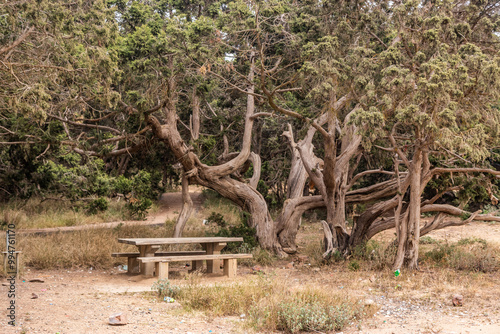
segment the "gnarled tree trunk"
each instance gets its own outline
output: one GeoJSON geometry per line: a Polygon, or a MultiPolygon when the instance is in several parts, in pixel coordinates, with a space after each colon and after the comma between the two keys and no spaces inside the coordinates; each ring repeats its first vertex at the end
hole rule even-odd
{"type": "MultiPolygon", "coordinates": [[[[250,213],[249,226],[256,228],[256,236],[260,244],[264,248],[275,252],[279,255],[284,255],[277,239],[274,223],[270,215],[264,198],[254,187],[256,183],[255,177],[251,184],[231,178],[231,175],[239,171],[249,159],[258,165],[261,160],[251,154],[251,141],[255,106],[253,93],[254,89],[253,85],[249,86],[248,91],[244,130],[241,151],[228,161],[216,166],[210,166],[203,164],[182,138],[177,128],[177,119],[176,105],[177,93],[175,85],[175,81],[172,77],[168,82],[168,91],[169,97],[163,107],[164,115],[164,121],[163,125],[155,116],[148,115],[148,121],[155,136],[166,143],[185,171],[184,175],[190,184],[198,184],[213,189],[223,196],[231,200],[242,208],[250,213]]],[[[252,66],[249,73],[249,82],[253,82],[254,71],[252,66]]],[[[260,169],[253,172],[260,173],[260,169]]]]}

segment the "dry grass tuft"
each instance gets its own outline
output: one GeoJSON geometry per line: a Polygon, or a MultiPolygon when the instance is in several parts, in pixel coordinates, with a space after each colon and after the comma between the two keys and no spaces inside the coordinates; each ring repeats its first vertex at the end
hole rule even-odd
{"type": "Polygon", "coordinates": [[[294,290],[288,283],[270,276],[259,276],[243,283],[238,283],[227,285],[217,284],[209,286],[200,284],[199,280],[196,275],[191,275],[188,285],[174,286],[167,282],[156,283],[153,288],[160,292],[161,297],[170,296],[178,299],[187,311],[202,310],[210,316],[239,316],[243,314],[248,326],[261,331],[270,331],[279,330],[294,334],[299,331],[319,331],[340,330],[350,323],[372,315],[372,312],[362,305],[358,299],[351,298],[344,294],[332,294],[329,289],[308,285],[294,290]]]}
{"type": "Polygon", "coordinates": [[[27,235],[17,236],[17,242],[16,249],[22,251],[20,267],[23,268],[27,266],[39,269],[51,269],[88,267],[101,268],[109,268],[127,261],[123,258],[112,258],[110,253],[117,252],[136,251],[136,247],[118,243],[117,238],[134,237],[165,237],[171,234],[165,228],[138,226],[130,227],[120,226],[113,229],[96,229],[80,231],[75,231],[68,233],[59,233],[43,236],[27,235]]]}
{"type": "Polygon", "coordinates": [[[128,219],[127,212],[125,208],[125,201],[108,201],[108,210],[91,215],[87,214],[86,203],[77,201],[66,201],[60,200],[56,202],[52,200],[44,201],[39,198],[32,198],[26,201],[16,200],[0,204],[0,219],[7,223],[14,222],[17,229],[43,228],[50,227],[72,226],[123,220],[128,219]]]}

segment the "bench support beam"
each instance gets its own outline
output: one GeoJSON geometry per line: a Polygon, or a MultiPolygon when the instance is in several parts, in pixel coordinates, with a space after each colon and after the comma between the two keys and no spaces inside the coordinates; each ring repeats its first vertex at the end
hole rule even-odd
{"type": "MultiPolygon", "coordinates": [[[[214,255],[218,255],[223,248],[228,244],[226,243],[211,243],[207,244],[202,244],[203,249],[205,250],[207,254],[214,255]]],[[[207,273],[220,273],[220,260],[216,259],[212,260],[207,260],[207,273]]]]}
{"type": "Polygon", "coordinates": [[[187,272],[191,273],[196,271],[202,269],[203,265],[203,260],[193,260],[192,262],[192,266],[190,270],[187,272]]]}
{"type": "Polygon", "coordinates": [[[169,262],[156,262],[155,265],[155,270],[159,280],[166,279],[164,280],[168,279],[169,262]]]}
{"type": "MultiPolygon", "coordinates": [[[[139,246],[140,250],[140,257],[154,257],[154,253],[161,247],[158,245],[147,245],[143,246],[139,246]]],[[[140,266],[140,273],[146,276],[153,276],[154,272],[154,265],[150,263],[141,263],[140,266]]]]}
{"type": "Polygon", "coordinates": [[[127,272],[130,274],[136,274],[140,273],[140,264],[136,257],[128,257],[127,266],[128,264],[127,272]]]}
{"type": "Polygon", "coordinates": [[[235,277],[237,273],[237,259],[224,259],[224,275],[230,277],[235,277]]]}

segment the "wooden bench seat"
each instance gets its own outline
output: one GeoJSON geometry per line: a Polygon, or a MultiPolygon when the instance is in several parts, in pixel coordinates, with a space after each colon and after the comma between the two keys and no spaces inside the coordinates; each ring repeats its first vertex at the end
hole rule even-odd
{"type": "MultiPolygon", "coordinates": [[[[114,257],[127,257],[127,272],[131,274],[138,273],[140,269],[139,268],[139,263],[137,260],[141,254],[138,252],[124,252],[122,253],[112,253],[111,256],[114,257]]],[[[179,251],[157,252],[153,255],[157,256],[179,256],[179,257],[199,255],[205,255],[206,251],[201,250],[199,251],[179,251]]],[[[200,267],[201,267],[201,263],[197,261],[192,261],[192,266],[191,271],[193,271],[200,267]]]]}
{"type": "MultiPolygon", "coordinates": [[[[155,256],[181,256],[198,255],[202,255],[206,254],[206,251],[201,250],[199,251],[177,251],[161,252],[157,252],[156,251],[155,256]]],[[[131,252],[129,253],[112,253],[111,256],[114,257],[139,257],[141,253],[137,252],[131,252]]]]}
{"type": "Polygon", "coordinates": [[[192,261],[197,264],[192,267],[198,267],[203,260],[209,261],[218,260],[224,260],[224,275],[230,277],[236,276],[237,268],[237,259],[252,258],[252,254],[215,254],[213,255],[198,255],[176,256],[166,256],[144,257],[138,257],[137,260],[143,263],[155,263],[155,272],[159,279],[168,279],[168,274],[169,262],[188,261],[192,261]]]}

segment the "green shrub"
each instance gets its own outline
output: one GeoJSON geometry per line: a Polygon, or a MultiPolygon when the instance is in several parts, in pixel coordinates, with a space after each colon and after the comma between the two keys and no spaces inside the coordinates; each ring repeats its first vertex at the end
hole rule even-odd
{"type": "Polygon", "coordinates": [[[144,220],[147,213],[147,212],[150,208],[152,205],[152,201],[148,198],[131,198],[127,204],[126,207],[131,218],[135,218],[139,220],[144,220]]]}
{"type": "Polygon", "coordinates": [[[244,213],[242,221],[240,224],[232,226],[222,227],[222,225],[226,226],[227,224],[223,216],[223,215],[213,212],[208,219],[208,220],[212,219],[212,221],[217,223],[221,228],[215,233],[207,233],[208,236],[229,237],[243,237],[243,244],[239,243],[231,242],[227,244],[223,251],[229,253],[240,252],[250,252],[258,246],[258,243],[255,236],[256,234],[256,229],[248,226],[247,223],[247,217],[244,213]]]}
{"type": "MultiPolygon", "coordinates": [[[[367,242],[356,246],[351,252],[352,257],[356,260],[363,261],[364,265],[367,269],[374,270],[380,270],[385,268],[389,266],[393,263],[396,250],[395,244],[391,243],[386,247],[382,247],[382,245],[376,241],[372,240],[367,242]]],[[[348,266],[349,269],[354,271],[360,268],[356,269],[356,264],[351,264],[351,262],[348,266]]]]}
{"type": "Polygon", "coordinates": [[[248,226],[244,223],[239,224],[241,225],[234,226],[230,226],[226,228],[222,228],[214,235],[221,237],[243,237],[243,244],[239,243],[231,242],[224,248],[224,252],[231,253],[238,252],[241,247],[243,247],[248,251],[254,249],[258,245],[257,241],[255,237],[256,229],[248,226]]]}
{"type": "Polygon", "coordinates": [[[180,287],[175,285],[171,285],[169,281],[165,279],[164,279],[156,281],[151,288],[151,290],[156,291],[157,291],[159,296],[163,298],[163,297],[167,297],[176,298],[179,296],[180,292],[180,287]]]}
{"type": "Polygon", "coordinates": [[[87,206],[87,213],[93,215],[99,213],[97,212],[102,212],[107,210],[108,208],[108,201],[104,198],[101,197],[99,198],[91,201],[87,206]]]}
{"type": "Polygon", "coordinates": [[[210,216],[207,219],[208,223],[214,223],[218,226],[221,227],[225,227],[227,226],[227,222],[224,219],[223,215],[219,213],[213,212],[212,212],[210,216]]]}
{"type": "Polygon", "coordinates": [[[294,299],[280,303],[278,306],[278,318],[277,329],[290,333],[296,333],[302,331],[311,332],[339,330],[343,329],[355,316],[355,311],[348,305],[342,305],[332,306],[319,301],[311,301],[305,302],[295,297],[294,299]]]}
{"type": "Polygon", "coordinates": [[[124,194],[129,194],[133,189],[133,183],[131,179],[129,179],[122,175],[121,175],[115,179],[114,185],[114,189],[116,193],[124,194]]]}
{"type": "MultiPolygon", "coordinates": [[[[261,265],[270,265],[274,262],[275,258],[275,256],[268,251],[259,247],[255,247],[251,252],[253,256],[253,258],[248,260],[251,260],[261,265]]],[[[242,253],[247,253],[250,251],[246,250],[242,250],[242,253]]],[[[240,261],[239,262],[245,263],[246,262],[238,260],[240,261]]]]}
{"type": "Polygon", "coordinates": [[[197,276],[191,275],[187,284],[180,287],[172,286],[166,281],[158,281],[153,285],[152,290],[157,291],[160,297],[175,297],[188,310],[200,310],[211,316],[238,316],[243,313],[247,315],[245,319],[248,325],[253,327],[260,332],[273,332],[279,330],[291,333],[296,333],[300,331],[322,331],[341,330],[349,323],[366,315],[367,311],[359,302],[353,299],[333,294],[328,288],[312,288],[306,287],[302,290],[290,289],[288,285],[283,282],[275,280],[272,275],[262,275],[244,283],[203,285],[197,281],[197,276]]]}
{"type": "Polygon", "coordinates": [[[348,269],[352,271],[358,271],[360,269],[360,265],[358,261],[354,260],[351,260],[348,265],[348,269]]]}
{"type": "Polygon", "coordinates": [[[276,328],[289,333],[296,333],[300,331],[314,332],[325,331],[342,330],[349,323],[365,315],[363,307],[358,303],[351,299],[333,295],[326,290],[315,288],[303,290],[283,296],[277,306],[276,311],[278,315],[276,328]]]}

